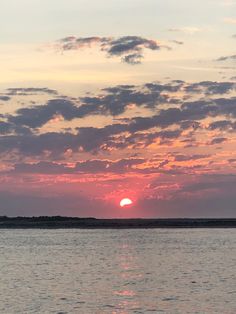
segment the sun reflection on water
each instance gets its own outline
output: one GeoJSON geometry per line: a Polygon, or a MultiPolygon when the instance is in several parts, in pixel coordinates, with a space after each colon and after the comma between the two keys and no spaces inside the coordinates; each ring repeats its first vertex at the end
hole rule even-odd
{"type": "Polygon", "coordinates": [[[112,313],[128,314],[130,310],[137,310],[141,309],[141,305],[138,299],[137,291],[134,290],[137,285],[137,280],[141,280],[139,279],[142,278],[141,270],[136,252],[134,246],[130,243],[126,241],[120,244],[119,249],[116,256],[119,279],[120,285],[115,290],[114,288],[113,294],[116,298],[118,302],[117,307],[118,311],[112,313]]]}

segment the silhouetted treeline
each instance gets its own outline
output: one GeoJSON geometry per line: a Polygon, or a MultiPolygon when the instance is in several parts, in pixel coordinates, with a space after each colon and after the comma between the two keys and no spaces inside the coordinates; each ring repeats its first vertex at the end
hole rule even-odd
{"type": "Polygon", "coordinates": [[[119,229],[126,228],[236,228],[236,218],[226,218],[218,219],[208,218],[196,219],[192,218],[188,219],[186,218],[164,219],[98,219],[91,217],[85,218],[73,217],[51,216],[29,217],[14,217],[0,216],[0,228],[50,228],[54,229],[59,228],[106,228],[115,228],[119,229]]]}

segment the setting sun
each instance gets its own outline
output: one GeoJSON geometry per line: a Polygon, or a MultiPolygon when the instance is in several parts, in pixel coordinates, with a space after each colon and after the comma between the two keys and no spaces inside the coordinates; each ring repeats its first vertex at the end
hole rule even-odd
{"type": "Polygon", "coordinates": [[[122,207],[126,206],[131,205],[133,204],[132,200],[128,198],[125,198],[120,201],[120,206],[122,207]]]}

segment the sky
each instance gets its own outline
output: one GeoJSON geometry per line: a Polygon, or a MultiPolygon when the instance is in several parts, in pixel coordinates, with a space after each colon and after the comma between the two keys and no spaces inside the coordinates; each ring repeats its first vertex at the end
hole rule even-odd
{"type": "Polygon", "coordinates": [[[236,217],[236,0],[99,0],[95,1],[81,0],[1,0],[0,20],[0,215],[15,216],[30,216],[55,215],[106,218],[127,217],[236,217]],[[132,206],[120,208],[120,199],[127,197],[133,201],[132,206]]]}

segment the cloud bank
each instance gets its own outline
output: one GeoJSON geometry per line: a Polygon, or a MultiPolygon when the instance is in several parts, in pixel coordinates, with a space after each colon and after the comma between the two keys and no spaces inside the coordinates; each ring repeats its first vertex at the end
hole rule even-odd
{"type": "Polygon", "coordinates": [[[10,213],[28,213],[35,199],[41,204],[49,204],[56,213],[63,212],[64,200],[71,204],[70,215],[83,202],[84,209],[79,209],[79,215],[88,215],[90,208],[85,204],[99,203],[99,210],[90,212],[92,216],[109,215],[108,210],[115,201],[127,193],[138,200],[137,206],[140,210],[137,215],[154,216],[159,205],[164,212],[158,212],[158,216],[173,216],[179,214],[202,216],[197,210],[200,206],[193,205],[198,201],[202,204],[207,203],[214,216],[220,215],[219,198],[233,200],[227,208],[228,216],[232,213],[235,183],[236,156],[234,148],[236,140],[236,83],[231,81],[210,81],[188,82],[180,80],[163,82],[148,82],[141,85],[125,85],[109,86],[96,92],[74,97],[62,96],[56,91],[45,88],[9,88],[2,95],[10,98],[3,100],[4,112],[0,116],[0,151],[1,161],[0,168],[2,188],[0,192],[10,213]],[[26,211],[17,211],[17,199],[24,205],[26,211]],[[15,111],[10,106],[20,99],[15,111]],[[187,207],[181,208],[180,203],[184,206],[191,205],[191,211],[187,213],[187,207]],[[104,120],[102,124],[96,125],[95,120],[104,120]],[[149,208],[147,213],[142,212],[142,208],[149,208]],[[218,206],[218,213],[214,212],[214,206],[218,206]],[[222,184],[228,188],[223,189],[222,184]]]}

